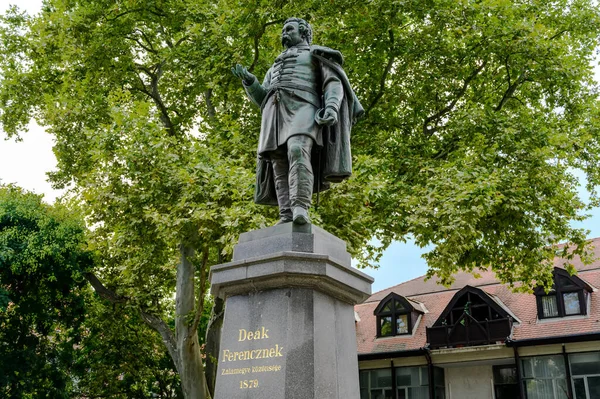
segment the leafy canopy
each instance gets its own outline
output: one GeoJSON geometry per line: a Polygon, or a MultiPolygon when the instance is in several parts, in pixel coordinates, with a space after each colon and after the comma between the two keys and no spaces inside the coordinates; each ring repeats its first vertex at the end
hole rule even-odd
{"type": "Polygon", "coordinates": [[[585,232],[571,227],[572,220],[582,220],[586,207],[578,195],[577,169],[584,171],[593,197],[590,206],[598,205],[600,116],[597,90],[590,64],[600,31],[600,13],[592,0],[524,1],[495,0],[361,1],[356,0],[287,2],[259,0],[255,2],[168,0],[47,0],[41,13],[31,18],[12,9],[0,22],[0,124],[10,137],[19,133],[33,115],[55,137],[59,171],[51,177],[57,186],[70,184],[84,202],[88,222],[95,225],[95,243],[107,256],[102,270],[123,293],[135,294],[142,303],[165,310],[174,286],[174,257],[178,243],[186,242],[206,252],[211,263],[227,258],[239,233],[271,223],[276,211],[251,204],[254,161],[260,113],[245,99],[239,84],[227,71],[238,61],[262,77],[281,47],[278,38],[281,21],[293,15],[309,19],[315,31],[315,43],[336,48],[346,56],[346,70],[368,114],[354,129],[352,140],[355,170],[353,178],[322,195],[314,221],[348,242],[349,249],[363,266],[375,262],[388,243],[412,235],[419,245],[436,245],[426,256],[430,271],[447,284],[455,271],[492,267],[503,281],[531,286],[536,281],[550,283],[550,263],[559,242],[571,242],[572,255],[585,253],[585,232]]]}
{"type": "Polygon", "coordinates": [[[65,207],[58,205],[51,207],[41,202],[40,196],[24,192],[13,186],[0,186],[0,358],[0,396],[9,398],[34,397],[41,395],[56,398],[69,397],[73,387],[73,380],[70,376],[74,357],[74,346],[81,342],[81,326],[85,318],[86,283],[82,274],[92,266],[92,258],[84,245],[84,229],[82,221],[70,213],[65,207]]]}
{"type": "Polygon", "coordinates": [[[93,266],[95,255],[87,249],[83,220],[75,213],[61,204],[51,206],[42,202],[40,196],[25,192],[13,186],[0,186],[0,355],[3,360],[0,364],[0,395],[4,398],[37,398],[107,397],[124,399],[153,397],[178,398],[182,396],[174,366],[159,338],[139,320],[139,315],[130,307],[112,305],[102,300],[88,288],[84,276],[93,266]]]}

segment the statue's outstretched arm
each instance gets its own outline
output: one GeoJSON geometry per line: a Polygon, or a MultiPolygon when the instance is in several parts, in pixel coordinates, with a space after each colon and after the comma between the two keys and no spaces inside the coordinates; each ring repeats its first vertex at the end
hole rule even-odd
{"type": "Polygon", "coordinates": [[[266,75],[262,86],[257,80],[256,76],[249,72],[246,68],[239,64],[238,64],[232,69],[232,73],[237,77],[241,79],[246,92],[248,96],[254,103],[260,107],[264,99],[268,92],[268,84],[270,81],[270,75],[271,71],[269,70],[266,75]]]}

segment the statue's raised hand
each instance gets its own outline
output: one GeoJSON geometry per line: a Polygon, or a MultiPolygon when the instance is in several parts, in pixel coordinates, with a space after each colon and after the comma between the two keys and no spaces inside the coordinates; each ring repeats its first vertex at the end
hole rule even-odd
{"type": "Polygon", "coordinates": [[[237,65],[231,69],[233,74],[240,79],[242,79],[245,85],[249,85],[253,83],[256,78],[253,74],[248,71],[247,68],[239,64],[235,64],[237,65]]]}

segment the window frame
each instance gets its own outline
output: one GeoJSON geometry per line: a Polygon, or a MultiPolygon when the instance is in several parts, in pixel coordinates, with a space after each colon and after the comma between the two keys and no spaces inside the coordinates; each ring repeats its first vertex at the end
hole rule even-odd
{"type": "Polygon", "coordinates": [[[526,398],[529,394],[529,388],[528,383],[533,382],[531,381],[549,383],[552,388],[552,397],[547,397],[544,399],[555,399],[566,398],[564,390],[562,386],[563,383],[565,389],[572,382],[568,380],[567,365],[563,356],[559,354],[551,354],[549,355],[529,356],[520,358],[520,372],[521,376],[520,379],[526,398]],[[546,360],[549,359],[556,362],[557,369],[559,369],[559,373],[556,375],[541,375],[537,373],[538,369],[533,362],[546,360]],[[531,375],[527,376],[527,370],[530,371],[531,375]],[[527,362],[532,362],[528,364],[527,362]]]}
{"type": "Polygon", "coordinates": [[[550,292],[546,293],[542,287],[537,287],[535,290],[538,319],[542,320],[587,315],[587,296],[586,291],[591,291],[588,285],[579,278],[575,276],[571,276],[564,269],[555,268],[553,279],[554,283],[550,292]],[[579,313],[567,314],[564,299],[564,294],[577,293],[579,304],[579,313]],[[544,314],[543,301],[543,297],[554,297],[556,301],[557,315],[547,316],[544,314]],[[562,284],[565,280],[569,282],[569,285],[562,284]]]}
{"type": "Polygon", "coordinates": [[[492,368],[493,379],[494,393],[494,398],[499,398],[498,389],[507,386],[514,386],[518,393],[519,389],[519,376],[517,372],[517,368],[516,364],[505,364],[501,365],[493,365],[492,368]],[[511,383],[509,382],[504,382],[498,381],[497,376],[497,372],[503,369],[509,369],[514,372],[515,381],[511,383]]]}
{"type": "Polygon", "coordinates": [[[413,318],[413,314],[415,311],[414,307],[403,297],[394,293],[391,293],[382,300],[374,311],[374,315],[376,316],[377,328],[377,338],[411,335],[414,327],[413,318]],[[397,333],[397,317],[406,315],[407,332],[403,333],[397,333]],[[381,320],[386,317],[391,317],[391,334],[383,335],[381,334],[382,325],[381,320]],[[396,310],[396,301],[402,305],[403,310],[396,310]],[[391,302],[390,311],[383,310],[391,302]]]}
{"type": "Polygon", "coordinates": [[[589,354],[599,354],[600,352],[596,351],[592,351],[588,352],[569,353],[568,358],[569,367],[571,371],[571,380],[570,382],[574,393],[576,389],[575,384],[577,380],[583,380],[585,390],[586,394],[586,397],[581,399],[590,398],[589,378],[595,378],[600,377],[600,371],[596,373],[576,374],[573,370],[573,358],[580,355],[589,354]]]}
{"type": "MultiPolygon", "coordinates": [[[[359,389],[361,399],[370,399],[374,390],[384,394],[390,391],[392,399],[399,398],[399,390],[404,390],[407,394],[411,388],[427,388],[428,392],[427,397],[431,391],[431,381],[429,373],[429,369],[427,365],[414,365],[416,366],[389,367],[373,369],[363,369],[359,370],[359,389]],[[417,369],[420,377],[417,385],[411,379],[411,385],[404,385],[398,384],[398,380],[399,370],[406,370],[409,369],[417,369]],[[390,386],[372,386],[374,372],[383,372],[390,372],[390,386]],[[425,378],[428,384],[422,384],[425,378]]],[[[443,399],[446,397],[445,386],[445,376],[444,369],[433,365],[433,385],[434,395],[436,399],[443,399]]]]}

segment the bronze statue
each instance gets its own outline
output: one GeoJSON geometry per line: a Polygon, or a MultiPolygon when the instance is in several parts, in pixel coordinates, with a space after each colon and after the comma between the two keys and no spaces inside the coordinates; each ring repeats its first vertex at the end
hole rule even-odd
{"type": "Polygon", "coordinates": [[[282,44],[285,48],[268,71],[261,86],[256,77],[239,64],[232,68],[233,74],[242,80],[248,97],[261,108],[262,118],[258,148],[257,181],[255,196],[255,203],[280,206],[280,223],[293,222],[299,224],[310,223],[308,213],[312,200],[312,194],[329,188],[329,182],[339,182],[351,175],[352,164],[350,150],[350,137],[351,127],[364,111],[354,93],[342,68],[343,58],[341,52],[325,47],[312,45],[312,28],[304,19],[290,18],[284,24],[281,37],[282,44]]]}

